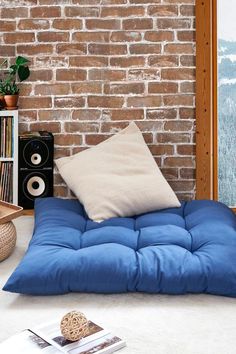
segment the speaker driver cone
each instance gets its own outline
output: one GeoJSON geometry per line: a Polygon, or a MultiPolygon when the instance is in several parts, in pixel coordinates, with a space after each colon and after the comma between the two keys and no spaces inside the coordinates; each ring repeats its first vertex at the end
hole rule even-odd
{"type": "Polygon", "coordinates": [[[42,159],[41,155],[37,153],[34,153],[31,157],[31,163],[34,165],[39,165],[41,163],[42,159]]]}
{"type": "Polygon", "coordinates": [[[23,150],[23,158],[26,164],[32,167],[36,167],[34,166],[40,167],[46,164],[48,160],[49,156],[49,150],[47,145],[43,141],[36,139],[31,139],[25,146],[23,150]]]}
{"type": "Polygon", "coordinates": [[[41,177],[38,173],[38,175],[32,175],[27,177],[24,182],[24,193],[28,198],[33,199],[33,198],[42,196],[46,191],[46,184],[44,180],[44,176],[42,175],[41,177]]]}

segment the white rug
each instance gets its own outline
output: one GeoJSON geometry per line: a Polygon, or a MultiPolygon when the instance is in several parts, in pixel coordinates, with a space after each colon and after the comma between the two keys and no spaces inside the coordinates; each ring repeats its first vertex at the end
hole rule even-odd
{"type": "MultiPolygon", "coordinates": [[[[70,310],[77,309],[85,313],[87,317],[111,330],[117,335],[125,339],[128,347],[119,352],[133,354],[139,353],[146,354],[236,354],[236,299],[202,295],[173,296],[138,294],[106,295],[84,294],[75,293],[62,296],[41,297],[25,296],[0,291],[0,341],[21,330],[61,317],[70,310]]],[[[0,264],[0,284],[1,288],[23,255],[32,233],[33,217],[21,217],[15,221],[18,232],[18,239],[17,246],[12,256],[0,264]]]]}

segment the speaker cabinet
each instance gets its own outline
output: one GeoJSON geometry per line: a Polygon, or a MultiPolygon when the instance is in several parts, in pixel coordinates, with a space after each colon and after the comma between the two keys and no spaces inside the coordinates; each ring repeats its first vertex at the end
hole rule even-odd
{"type": "Polygon", "coordinates": [[[52,133],[43,131],[26,133],[19,136],[19,169],[18,200],[18,204],[25,209],[32,209],[34,206],[34,200],[39,197],[49,197],[53,196],[53,159],[54,141],[52,133]]]}

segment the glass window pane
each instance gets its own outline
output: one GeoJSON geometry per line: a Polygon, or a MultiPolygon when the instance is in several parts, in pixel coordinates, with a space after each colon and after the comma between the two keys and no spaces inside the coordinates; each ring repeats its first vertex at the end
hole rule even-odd
{"type": "Polygon", "coordinates": [[[218,184],[219,200],[231,207],[236,207],[236,120],[236,0],[218,0],[218,184]]]}

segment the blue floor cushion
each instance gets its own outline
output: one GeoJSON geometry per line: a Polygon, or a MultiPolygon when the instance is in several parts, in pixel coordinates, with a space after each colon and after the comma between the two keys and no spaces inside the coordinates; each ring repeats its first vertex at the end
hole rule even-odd
{"type": "Polygon", "coordinates": [[[62,294],[70,292],[86,292],[105,293],[140,292],[173,294],[196,293],[205,293],[230,296],[236,296],[236,217],[231,210],[221,203],[210,201],[200,201],[182,202],[180,208],[167,209],[130,218],[115,218],[99,223],[94,222],[88,219],[81,204],[76,200],[66,200],[54,198],[46,198],[36,200],[35,213],[35,230],[28,249],[24,257],[4,287],[6,291],[36,295],[62,294]]]}

